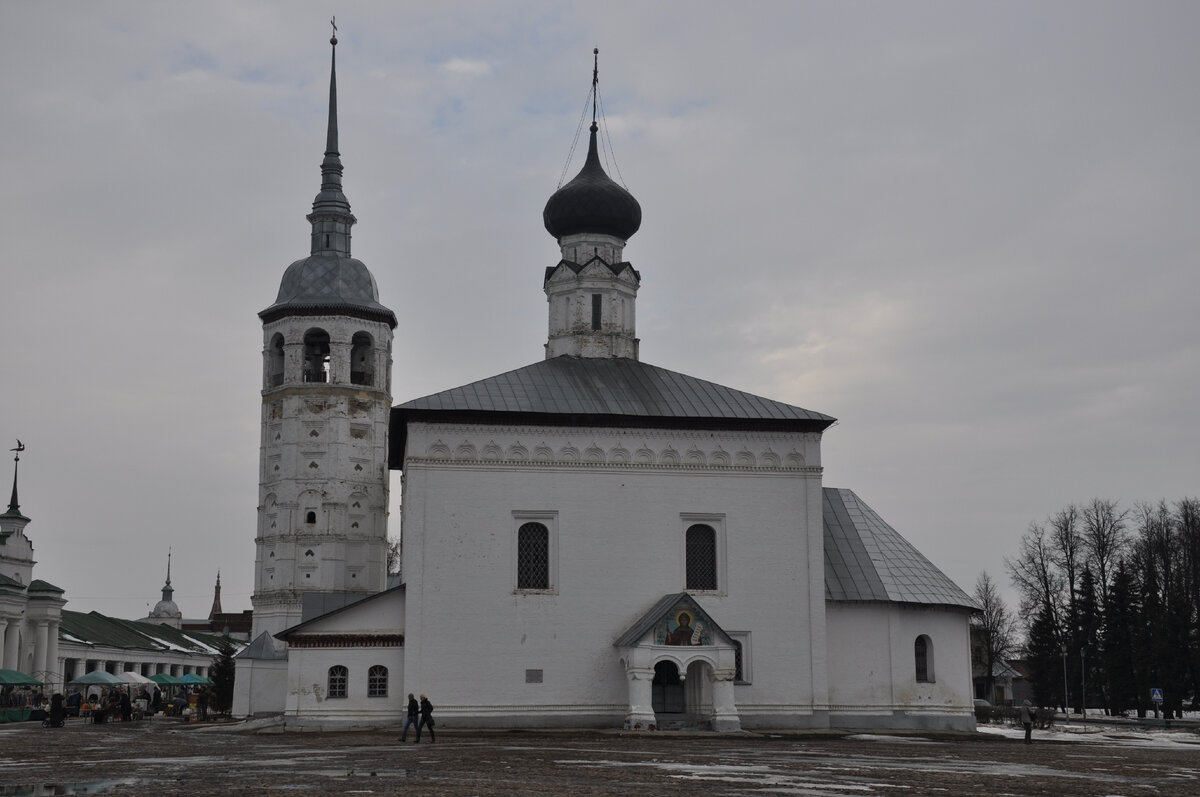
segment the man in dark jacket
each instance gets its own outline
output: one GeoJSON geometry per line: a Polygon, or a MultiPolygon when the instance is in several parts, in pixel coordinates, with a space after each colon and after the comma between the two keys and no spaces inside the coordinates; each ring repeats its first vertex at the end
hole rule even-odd
{"type": "Polygon", "coordinates": [[[432,717],[433,706],[425,695],[421,695],[420,702],[420,719],[417,726],[415,743],[419,743],[423,728],[428,728],[431,744],[436,741],[435,734],[433,728],[435,724],[432,717]]]}
{"type": "Polygon", "coordinates": [[[407,741],[407,734],[410,726],[419,725],[418,719],[420,710],[417,700],[412,693],[409,693],[407,707],[407,717],[400,740],[402,743],[407,741]]]}

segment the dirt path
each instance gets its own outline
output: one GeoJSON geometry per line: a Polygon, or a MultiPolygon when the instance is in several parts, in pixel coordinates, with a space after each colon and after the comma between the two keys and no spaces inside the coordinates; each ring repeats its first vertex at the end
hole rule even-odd
{"type": "Polygon", "coordinates": [[[943,735],[828,734],[630,735],[611,733],[472,733],[440,728],[437,744],[400,744],[397,733],[251,735],[156,720],[125,725],[85,726],[48,730],[32,725],[0,726],[0,795],[100,794],[123,795],[329,794],[518,795],[778,795],[1022,795],[1200,795],[1200,743],[1192,749],[1153,749],[1106,742],[1022,744],[1018,741],[979,734],[943,735]]]}

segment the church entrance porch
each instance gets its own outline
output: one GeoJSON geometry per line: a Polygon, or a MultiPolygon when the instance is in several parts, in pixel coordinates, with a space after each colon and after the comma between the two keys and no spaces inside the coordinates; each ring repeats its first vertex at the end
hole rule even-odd
{"type": "Polygon", "coordinates": [[[688,667],[686,675],[681,675],[675,662],[663,660],[656,663],[651,687],[653,708],[657,729],[711,729],[713,717],[712,684],[712,670],[707,662],[693,661],[688,667]]]}
{"type": "Polygon", "coordinates": [[[739,731],[741,726],[734,699],[734,681],[737,659],[737,645],[689,594],[667,595],[616,640],[628,681],[628,709],[624,723],[627,730],[652,730],[667,727],[709,727],[716,731],[739,731]]]}

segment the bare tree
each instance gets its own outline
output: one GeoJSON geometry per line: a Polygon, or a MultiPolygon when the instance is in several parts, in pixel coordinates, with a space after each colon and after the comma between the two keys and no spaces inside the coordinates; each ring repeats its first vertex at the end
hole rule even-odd
{"type": "Polygon", "coordinates": [[[1013,584],[1021,594],[1021,613],[1031,620],[1042,612],[1050,619],[1055,629],[1061,629],[1060,616],[1063,603],[1063,580],[1056,567],[1052,548],[1044,525],[1034,522],[1020,539],[1018,555],[1015,559],[1005,559],[1006,566],[1013,584]]]}
{"type": "Polygon", "coordinates": [[[974,590],[974,598],[981,608],[971,616],[971,626],[979,646],[981,662],[985,672],[985,694],[990,700],[994,694],[995,666],[1014,652],[1016,636],[1016,620],[1003,600],[995,583],[986,572],[982,570],[974,590]]]}
{"type": "Polygon", "coordinates": [[[1065,594],[1068,610],[1068,617],[1073,624],[1077,616],[1076,600],[1078,583],[1078,573],[1082,566],[1082,555],[1083,541],[1080,529],[1079,510],[1074,504],[1070,504],[1050,518],[1050,541],[1053,558],[1065,582],[1065,594]]]}
{"type": "Polygon", "coordinates": [[[387,543],[387,574],[392,575],[400,573],[402,562],[402,554],[401,541],[399,538],[389,537],[387,543]]]}
{"type": "Polygon", "coordinates": [[[1088,561],[1096,575],[1102,609],[1108,605],[1110,583],[1117,563],[1127,548],[1129,540],[1126,528],[1130,510],[1118,510],[1116,501],[1095,498],[1083,508],[1083,539],[1088,561]]]}

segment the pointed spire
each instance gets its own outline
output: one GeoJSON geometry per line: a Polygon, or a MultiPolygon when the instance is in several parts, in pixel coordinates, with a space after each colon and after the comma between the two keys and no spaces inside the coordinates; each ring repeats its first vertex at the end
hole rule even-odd
{"type": "Polygon", "coordinates": [[[322,179],[320,192],[314,200],[312,213],[307,217],[313,226],[311,253],[350,256],[350,228],[356,221],[342,187],[343,166],[340,157],[338,138],[336,73],[336,26],[334,18],[331,22],[334,34],[330,39],[331,51],[331,64],[326,148],[321,166],[322,179]]]}
{"type": "Polygon", "coordinates": [[[222,613],[220,594],[221,590],[220,573],[218,569],[214,595],[214,600],[210,611],[209,618],[210,620],[214,619],[217,615],[222,613]]]}
{"type": "Polygon", "coordinates": [[[172,601],[173,589],[171,585],[170,571],[171,563],[171,550],[169,547],[166,580],[164,586],[162,589],[162,601],[172,601]]]}
{"type": "Polygon", "coordinates": [[[18,493],[19,454],[25,450],[24,444],[18,438],[16,447],[10,450],[14,452],[14,470],[13,483],[9,506],[5,515],[9,517],[23,517],[20,512],[18,493]]]}
{"type": "Polygon", "coordinates": [[[594,48],[594,64],[592,88],[593,111],[592,126],[591,128],[593,133],[595,132],[597,119],[598,87],[598,48],[594,48]]]}

